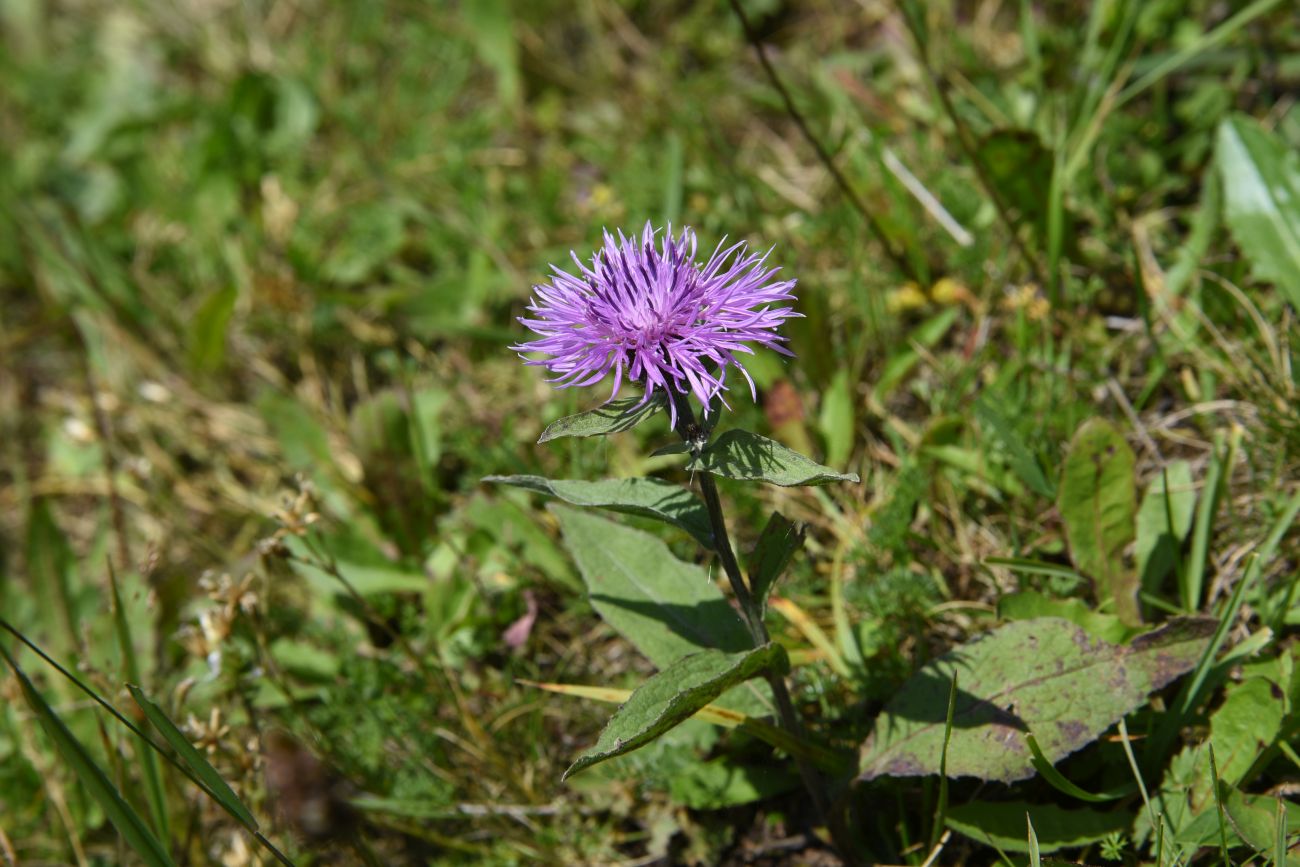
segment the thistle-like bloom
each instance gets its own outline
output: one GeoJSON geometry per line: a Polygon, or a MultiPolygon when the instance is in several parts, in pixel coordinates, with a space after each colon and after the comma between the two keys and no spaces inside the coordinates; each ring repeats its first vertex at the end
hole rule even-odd
{"type": "Polygon", "coordinates": [[[735,354],[753,352],[752,343],[789,355],[777,330],[787,318],[800,316],[786,304],[794,301],[794,280],[775,281],[779,268],[764,267],[768,254],[749,253],[744,243],[718,247],[705,264],[696,262],[696,235],[688,227],[675,239],[670,226],[657,247],[656,232],[648,222],[639,239],[604,233],[604,245],[586,266],[571,252],[578,274],[574,275],[553,266],[549,285],[537,285],[528,310],[533,317],[518,320],[541,338],[511,347],[521,354],[535,352],[551,357],[524,361],[551,371],[558,388],[592,385],[614,371],[613,400],[624,379],[644,384],[644,404],[659,388],[668,393],[672,426],[676,426],[676,406],[671,394],[694,393],[707,413],[715,396],[725,405],[727,368],[737,367],[756,399],[755,384],[735,354]]]}

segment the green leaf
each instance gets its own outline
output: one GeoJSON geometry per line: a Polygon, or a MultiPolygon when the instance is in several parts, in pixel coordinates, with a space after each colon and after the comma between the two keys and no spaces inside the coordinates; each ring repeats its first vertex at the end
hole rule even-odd
{"type": "Polygon", "coordinates": [[[1122,643],[1131,638],[1136,630],[1123,624],[1117,617],[1092,610],[1084,601],[1076,598],[1057,599],[1034,591],[1024,591],[1000,597],[997,604],[999,618],[1005,620],[1027,620],[1046,617],[1058,617],[1069,621],[1081,627],[1092,637],[1114,644],[1122,643]]]}
{"type": "Polygon", "coordinates": [[[706,650],[683,657],[662,670],[637,689],[611,718],[594,746],[582,754],[564,774],[564,779],[597,763],[634,750],[649,743],[687,719],[728,689],[770,669],[783,674],[788,668],[788,659],[780,645],[769,643],[761,647],[734,653],[706,650]]]}
{"type": "Polygon", "coordinates": [[[1005,450],[1008,462],[1012,470],[1029,489],[1042,496],[1051,499],[1055,498],[1056,493],[1033,454],[1007,418],[987,397],[981,397],[975,404],[974,409],[982,427],[992,434],[1005,450]]]}
{"type": "MultiPolygon", "coordinates": [[[[1300,830],[1300,811],[1295,805],[1270,796],[1250,796],[1231,788],[1225,783],[1220,786],[1223,806],[1230,826],[1244,842],[1265,857],[1274,856],[1278,848],[1277,841],[1300,830]]],[[[1300,855],[1289,853],[1285,856],[1286,867],[1300,866],[1300,855]]]]}
{"type": "Polygon", "coordinates": [[[839,465],[847,461],[852,450],[855,424],[853,387],[847,368],[840,368],[823,394],[819,416],[819,426],[826,443],[827,459],[830,464],[839,465]]]}
{"type": "Polygon", "coordinates": [[[217,290],[204,300],[191,321],[188,344],[189,361],[193,369],[204,372],[216,370],[222,365],[225,355],[227,328],[238,298],[238,289],[232,285],[217,290]]]}
{"type": "Polygon", "coordinates": [[[758,604],[765,607],[767,599],[776,581],[785,570],[794,554],[803,544],[805,532],[801,525],[796,525],[777,512],[773,512],[763,530],[749,559],[749,575],[752,594],[758,604]]]}
{"type": "Polygon", "coordinates": [[[1033,776],[1032,754],[1023,736],[1032,730],[1047,761],[1055,763],[1093,741],[1118,720],[1143,704],[1147,696],[1193,668],[1216,625],[1212,619],[1187,618],[1173,621],[1124,647],[1093,639],[1080,627],[1058,617],[1012,622],[959,647],[932,662],[905,683],[878,718],[862,749],[861,777],[934,775],[939,769],[949,688],[954,674],[960,672],[960,684],[947,762],[948,775],[1012,782],[1033,776]]]}
{"type": "Polygon", "coordinates": [[[553,505],[550,509],[558,518],[566,546],[578,565],[592,603],[601,617],[661,669],[686,655],[706,648],[735,652],[751,648],[750,636],[742,621],[703,568],[677,560],[661,540],[652,535],[591,514],[553,505]]]}
{"type": "Polygon", "coordinates": [[[1123,558],[1123,550],[1134,539],[1136,503],[1133,452],[1116,429],[1104,419],[1094,418],[1084,423],[1072,439],[1064,463],[1058,499],[1058,508],[1064,522],[1072,559],[1079,569],[1094,579],[1099,600],[1113,600],[1117,614],[1128,624],[1140,622],[1136,597],[1138,586],[1136,573],[1126,567],[1123,558]]]}
{"type": "MultiPolygon", "coordinates": [[[[737,653],[752,648],[752,640],[742,620],[703,568],[679,561],[662,541],[652,535],[585,512],[555,505],[549,508],[558,518],[566,546],[578,565],[594,608],[605,621],[661,670],[689,654],[708,648],[737,653]]],[[[719,704],[752,715],[762,715],[769,710],[754,692],[744,689],[726,695],[719,704]]]]}
{"type": "Polygon", "coordinates": [[[978,157],[984,165],[990,180],[1000,193],[1003,200],[1016,214],[1020,220],[1032,226],[1040,239],[1046,237],[1047,195],[1051,181],[1054,157],[1035,132],[1023,129],[1000,129],[989,134],[978,144],[978,157]]]}
{"type": "Polygon", "coordinates": [[[746,804],[787,792],[797,787],[800,779],[797,773],[787,767],[770,763],[751,765],[736,765],[725,759],[695,763],[673,775],[669,781],[669,792],[673,802],[697,810],[719,809],[746,804]]]}
{"type": "Polygon", "coordinates": [[[1049,853],[1098,841],[1110,834],[1126,830],[1132,817],[1123,810],[1104,812],[1092,809],[1067,810],[1054,805],[1021,801],[999,802],[981,801],[949,809],[947,826],[979,843],[991,844],[1005,851],[1026,853],[1030,851],[1026,830],[1026,814],[1030,817],[1040,853],[1049,853]]]}
{"type": "Polygon", "coordinates": [[[1151,481],[1136,516],[1136,564],[1142,587],[1153,591],[1167,574],[1172,571],[1178,560],[1178,553],[1192,526],[1196,497],[1190,463],[1180,460],[1171,463],[1151,481]]]}
{"type": "Polygon", "coordinates": [[[1235,114],[1225,119],[1218,128],[1216,158],[1226,195],[1225,221],[1238,245],[1251,265],[1254,276],[1261,281],[1274,283],[1293,307],[1300,309],[1300,157],[1275,134],[1264,130],[1254,119],[1235,114]]]}
{"type": "Polygon", "coordinates": [[[644,402],[638,397],[630,397],[612,401],[592,410],[561,418],[547,427],[538,440],[539,444],[563,437],[584,437],[600,436],[629,430],[664,408],[664,396],[658,392],[651,400],[644,402]]]}
{"type": "Polygon", "coordinates": [[[247,829],[255,831],[258,827],[257,821],[216,771],[156,704],[151,701],[137,685],[127,684],[132,697],[148,719],[189,768],[208,789],[210,794],[218,804],[247,829]]]}
{"type": "Polygon", "coordinates": [[[713,548],[713,538],[707,511],[703,503],[688,490],[671,483],[651,478],[591,481],[573,480],[552,480],[532,475],[488,476],[482,481],[509,485],[556,497],[572,505],[605,508],[620,512],[658,519],[685,530],[707,548],[713,548]]]}
{"type": "Polygon", "coordinates": [[[79,742],[28,679],[25,674],[4,648],[0,646],[0,653],[13,671],[28,703],[39,720],[61,757],[74,772],[83,786],[95,799],[126,842],[144,862],[152,867],[172,867],[173,862],[168,852],[149,829],[146,823],[124,798],[95,761],[86,747],[79,742]]]}
{"type": "Polygon", "coordinates": [[[725,478],[740,480],[760,480],[782,486],[818,485],[842,481],[857,483],[860,477],[852,473],[839,473],[828,467],[819,464],[777,442],[747,431],[733,429],[724,433],[708,446],[702,454],[688,464],[688,469],[695,471],[706,471],[725,478]]]}

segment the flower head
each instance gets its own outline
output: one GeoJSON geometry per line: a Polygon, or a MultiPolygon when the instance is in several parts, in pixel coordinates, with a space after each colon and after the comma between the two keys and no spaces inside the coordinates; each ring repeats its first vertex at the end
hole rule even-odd
{"type": "MultiPolygon", "coordinates": [[[[789,307],[795,280],[774,280],[779,268],[764,267],[768,254],[749,253],[744,243],[718,247],[703,265],[696,260],[696,234],[687,227],[674,239],[670,226],[657,246],[654,227],[648,222],[639,238],[604,233],[604,245],[586,266],[571,252],[578,273],[574,275],[553,266],[549,284],[535,286],[529,317],[518,320],[539,335],[538,339],[511,347],[521,353],[540,352],[549,358],[524,361],[550,370],[558,387],[592,385],[614,371],[613,400],[624,379],[644,384],[646,402],[660,389],[670,393],[694,393],[707,413],[715,396],[724,404],[728,368],[738,368],[756,398],[755,386],[736,353],[753,353],[753,343],[790,355],[776,329],[788,318],[800,316],[789,307]]],[[[675,401],[669,400],[673,427],[677,426],[675,401]]]]}

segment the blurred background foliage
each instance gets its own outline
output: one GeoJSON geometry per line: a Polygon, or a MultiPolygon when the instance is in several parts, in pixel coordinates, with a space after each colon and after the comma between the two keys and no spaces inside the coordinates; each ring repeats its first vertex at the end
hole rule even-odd
{"type": "MultiPolygon", "coordinates": [[[[743,0],[752,35],[727,4],[634,0],[325,3],[314,0],[1,1],[0,27],[0,611],[120,708],[130,679],[151,694],[303,863],[474,861],[501,863],[707,863],[818,856],[794,834],[806,817],[792,774],[759,742],[692,722],[651,747],[560,785],[559,773],[596,732],[608,708],[539,692],[521,679],[633,687],[650,668],[592,614],[549,514],[524,492],[481,488],[483,475],[532,472],[574,478],[681,472],[674,459],[645,457],[670,437],[661,424],[603,441],[533,444],[547,422],[603,400],[604,391],[554,392],[508,350],[532,284],[597,242],[601,228],[691,224],[707,245],[726,235],[766,246],[799,284],[801,318],[789,330],[797,361],[756,357],[757,406],[738,396],[732,420],[863,476],[860,488],[729,492],[742,551],[773,506],[811,526],[808,552],[784,585],[783,641],[795,651],[800,702],[837,744],[858,744],[881,704],[921,662],[995,621],[998,597],[1019,589],[1067,600],[1092,594],[1067,560],[1055,492],[1064,445],[1085,418],[1109,416],[1136,446],[1142,487],[1180,457],[1198,480],[1219,464],[1225,491],[1206,531],[1207,606],[1219,599],[1296,487],[1295,317],[1280,295],[1254,282],[1223,224],[1214,130],[1234,112],[1256,117],[1290,151],[1300,143],[1300,27],[1290,3],[1198,0],[907,3],[743,0]],[[751,37],[762,44],[802,116],[863,207],[837,187],[755,57],[751,37]],[[114,633],[108,564],[117,571],[129,642],[114,633]],[[1059,568],[1015,569],[1011,557],[1059,568]]],[[[14,863],[115,863],[126,856],[112,825],[59,760],[10,678],[0,719],[0,831],[14,863]]],[[[138,787],[147,761],[68,684],[15,644],[15,656],[140,811],[168,824],[171,850],[192,863],[243,864],[260,855],[230,819],[172,774],[158,802],[138,787]]],[[[859,794],[877,857],[919,864],[934,798],[928,781],[875,782],[859,794]]],[[[1274,608],[1297,552],[1289,533],[1256,601],[1274,608]]],[[[991,848],[954,840],[944,862],[992,861],[991,848]]],[[[1148,612],[1174,593],[1165,578],[1149,587],[1148,612]]],[[[954,799],[1006,798],[954,783],[954,799]]],[[[1010,794],[1059,798],[1037,780],[1010,794]]],[[[680,556],[698,559],[688,540],[663,532],[680,556]]]]}

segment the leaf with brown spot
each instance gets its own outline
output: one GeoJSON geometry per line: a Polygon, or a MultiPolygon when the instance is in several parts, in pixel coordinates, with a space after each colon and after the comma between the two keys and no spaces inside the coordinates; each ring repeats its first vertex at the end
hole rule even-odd
{"type": "Polygon", "coordinates": [[[1024,733],[1032,731],[1048,761],[1054,763],[1094,741],[1111,726],[1144,703],[1148,696],[1191,669],[1203,653],[1216,621],[1204,617],[1174,620],[1124,646],[1093,639],[1080,627],[1061,618],[1040,618],[1010,623],[957,648],[929,664],[906,682],[876,721],[861,753],[861,777],[937,775],[941,758],[949,693],[953,676],[958,674],[958,689],[947,761],[947,774],[1008,782],[1029,778],[1035,774],[1024,733]]]}

